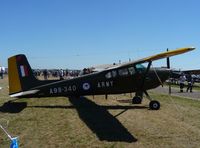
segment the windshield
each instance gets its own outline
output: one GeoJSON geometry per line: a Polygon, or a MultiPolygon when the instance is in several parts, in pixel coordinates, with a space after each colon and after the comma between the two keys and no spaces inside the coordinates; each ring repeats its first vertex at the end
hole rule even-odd
{"type": "Polygon", "coordinates": [[[146,67],[141,64],[136,64],[136,66],[135,66],[137,71],[141,72],[145,71],[146,67]]]}

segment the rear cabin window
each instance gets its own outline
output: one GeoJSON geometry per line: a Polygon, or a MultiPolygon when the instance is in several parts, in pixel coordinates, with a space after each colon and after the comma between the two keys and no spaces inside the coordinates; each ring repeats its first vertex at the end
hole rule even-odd
{"type": "Polygon", "coordinates": [[[128,69],[126,68],[122,68],[124,69],[119,69],[118,72],[120,76],[127,76],[128,74],[128,69]]]}
{"type": "Polygon", "coordinates": [[[108,79],[112,78],[111,72],[109,72],[104,76],[108,79]]]}
{"type": "Polygon", "coordinates": [[[107,79],[114,78],[117,76],[117,71],[113,70],[114,71],[111,71],[107,73],[106,74],[105,76],[107,79]]]}
{"type": "Polygon", "coordinates": [[[117,75],[117,71],[112,71],[112,76],[115,78],[117,75]]]}

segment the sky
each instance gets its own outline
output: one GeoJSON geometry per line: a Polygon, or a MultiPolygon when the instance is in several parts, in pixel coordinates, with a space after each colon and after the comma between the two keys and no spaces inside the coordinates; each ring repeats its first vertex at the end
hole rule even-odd
{"type": "MultiPolygon", "coordinates": [[[[164,51],[168,48],[173,49],[184,47],[196,47],[196,50],[182,55],[175,56],[171,58],[171,67],[182,70],[195,69],[200,69],[200,49],[200,21],[199,17],[200,11],[199,7],[200,5],[200,0],[16,0],[0,0],[0,65],[7,67],[7,61],[8,57],[18,54],[26,54],[32,68],[58,68],[79,69],[96,65],[116,63],[120,60],[123,62],[130,60],[135,60],[153,55],[164,51]]],[[[166,66],[166,60],[162,60],[153,62],[153,66],[166,66]]]]}

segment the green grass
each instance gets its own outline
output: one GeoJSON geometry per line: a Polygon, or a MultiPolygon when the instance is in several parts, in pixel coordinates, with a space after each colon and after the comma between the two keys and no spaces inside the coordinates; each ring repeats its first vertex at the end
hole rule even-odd
{"type": "MultiPolygon", "coordinates": [[[[193,90],[200,91],[200,83],[194,83],[193,88],[193,90]]],[[[181,87],[177,84],[171,84],[171,87],[178,88],[179,88],[181,87]]],[[[187,83],[185,83],[185,88],[187,88],[187,83]]],[[[168,84],[170,83],[165,83],[166,86],[170,85],[168,84]]]]}
{"type": "MultiPolygon", "coordinates": [[[[157,111],[148,110],[148,101],[144,99],[142,105],[133,105],[129,103],[130,95],[110,95],[106,101],[103,96],[95,96],[95,99],[88,97],[79,99],[62,97],[54,98],[42,98],[24,99],[18,100],[13,103],[6,106],[6,102],[10,99],[8,95],[7,80],[8,79],[0,80],[0,81],[0,85],[4,87],[0,92],[0,119],[3,118],[9,120],[9,125],[7,129],[12,136],[19,136],[19,142],[20,148],[55,148],[59,147],[63,148],[70,147],[99,147],[112,148],[116,147],[122,148],[129,147],[144,148],[148,147],[152,148],[169,147],[187,148],[190,147],[198,148],[200,144],[200,101],[191,100],[179,97],[174,97],[170,98],[166,95],[151,93],[152,98],[155,98],[161,102],[161,109],[157,111]],[[127,100],[126,103],[119,102],[118,100],[127,100]]],[[[8,148],[10,143],[10,142],[4,133],[0,130],[0,148],[8,148]]]]}

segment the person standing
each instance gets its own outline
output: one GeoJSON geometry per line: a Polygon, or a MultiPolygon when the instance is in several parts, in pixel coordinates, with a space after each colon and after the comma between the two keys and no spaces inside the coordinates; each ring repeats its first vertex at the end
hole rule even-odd
{"type": "Polygon", "coordinates": [[[4,67],[0,67],[0,75],[1,79],[3,79],[5,68],[4,67]]]}
{"type": "Polygon", "coordinates": [[[60,80],[63,80],[64,78],[64,72],[61,68],[59,72],[60,80]]]}
{"type": "Polygon", "coordinates": [[[190,89],[190,92],[192,92],[192,89],[194,81],[190,73],[187,78],[188,85],[187,88],[187,93],[190,89]]]}
{"type": "Polygon", "coordinates": [[[46,69],[43,71],[44,80],[47,80],[48,72],[46,69]]]}
{"type": "Polygon", "coordinates": [[[179,78],[180,92],[183,92],[184,84],[184,83],[186,79],[186,78],[184,74],[181,74],[180,78],[179,78]]]}

